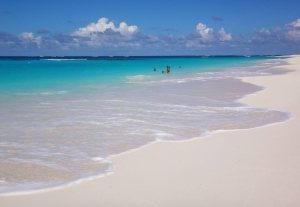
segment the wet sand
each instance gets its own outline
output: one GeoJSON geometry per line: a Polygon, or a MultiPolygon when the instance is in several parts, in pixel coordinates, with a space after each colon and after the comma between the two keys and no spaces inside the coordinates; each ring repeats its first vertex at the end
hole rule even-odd
{"type": "Polygon", "coordinates": [[[299,176],[300,170],[300,71],[300,56],[294,56],[286,61],[290,64],[279,68],[291,69],[296,71],[281,75],[243,78],[243,81],[266,87],[264,91],[248,96],[240,101],[254,107],[260,107],[291,112],[293,118],[286,122],[253,129],[233,131],[219,132],[202,139],[180,142],[157,142],[141,149],[110,158],[116,163],[115,173],[68,187],[50,191],[24,195],[0,196],[0,207],[7,207],[21,206],[29,207],[42,206],[46,207],[59,206],[107,206],[160,206],[164,207],[189,206],[228,206],[232,207],[249,206],[299,206],[300,182],[299,176]]]}

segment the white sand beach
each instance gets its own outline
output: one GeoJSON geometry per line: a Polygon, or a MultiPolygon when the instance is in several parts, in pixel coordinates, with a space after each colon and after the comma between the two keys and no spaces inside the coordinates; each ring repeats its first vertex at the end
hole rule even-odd
{"type": "Polygon", "coordinates": [[[91,207],[95,206],[114,207],[146,207],[150,206],[173,207],[191,207],[195,206],[216,207],[261,207],[271,206],[289,207],[300,206],[300,119],[300,56],[293,56],[287,60],[288,64],[279,68],[291,69],[295,71],[282,75],[251,77],[244,78],[243,81],[266,87],[262,92],[248,96],[241,101],[253,107],[268,108],[290,112],[293,117],[289,121],[253,129],[245,130],[218,132],[202,139],[180,142],[158,142],[134,151],[110,158],[116,165],[113,173],[106,176],[59,189],[44,192],[22,195],[12,195],[0,196],[0,207],[80,207],[84,206],[91,207]]]}

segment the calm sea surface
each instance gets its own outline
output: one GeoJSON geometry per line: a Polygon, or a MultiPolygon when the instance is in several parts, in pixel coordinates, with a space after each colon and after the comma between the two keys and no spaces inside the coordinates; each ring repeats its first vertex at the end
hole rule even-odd
{"type": "Polygon", "coordinates": [[[158,140],[181,141],[206,136],[215,130],[225,130],[246,129],[286,121],[291,117],[289,113],[265,108],[251,108],[237,101],[244,96],[263,90],[262,87],[242,82],[238,77],[279,74],[284,71],[271,69],[284,63],[284,57],[236,57],[196,57],[0,57],[0,194],[22,192],[45,189],[63,185],[112,172],[114,164],[108,160],[109,156],[135,149],[158,140]],[[166,66],[170,66],[171,73],[161,73],[166,70],[166,66]]]}

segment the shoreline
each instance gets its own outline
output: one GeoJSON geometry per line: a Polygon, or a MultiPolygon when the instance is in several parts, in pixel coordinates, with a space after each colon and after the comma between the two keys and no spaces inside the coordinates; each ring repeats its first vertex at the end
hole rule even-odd
{"type": "MultiPolygon", "coordinates": [[[[49,191],[58,189],[62,188],[90,180],[96,178],[102,177],[109,173],[113,173],[113,163],[107,160],[111,157],[121,155],[125,153],[128,153],[134,150],[138,150],[144,147],[152,144],[156,141],[164,141],[164,139],[161,140],[160,137],[156,137],[156,139],[136,147],[132,149],[128,149],[123,152],[118,152],[105,157],[101,156],[92,158],[93,161],[98,161],[98,157],[99,158],[104,161],[100,163],[108,163],[109,168],[104,171],[97,172],[93,175],[89,176],[81,177],[68,182],[63,182],[55,184],[56,185],[41,182],[36,184],[29,181],[28,183],[22,183],[16,186],[10,191],[3,192],[0,185],[0,195],[16,195],[29,194],[49,191]]],[[[242,73],[249,72],[248,76],[253,76],[253,72],[260,75],[285,73],[285,72],[280,70],[276,72],[276,69],[272,69],[273,67],[282,65],[284,62],[281,57],[277,59],[257,60],[252,60],[251,63],[238,64],[238,66],[230,69],[234,71],[233,72],[233,76],[231,77],[229,72],[230,81],[229,85],[234,88],[239,88],[234,86],[234,82],[238,82],[243,85],[243,84],[240,78],[242,73]],[[235,68],[241,68],[243,72],[239,71],[238,75],[234,75],[237,69],[235,68]],[[252,67],[257,68],[252,72],[252,67]],[[243,69],[248,67],[249,71],[243,69]],[[263,67],[262,70],[257,69],[263,67]]],[[[179,142],[187,140],[192,140],[202,138],[216,132],[240,130],[245,128],[250,129],[249,127],[253,128],[260,127],[270,124],[268,123],[264,123],[259,126],[253,126],[237,128],[233,127],[230,129],[225,130],[225,129],[218,130],[218,126],[214,129],[209,129],[208,131],[202,130],[203,133],[199,134],[193,134],[193,136],[185,136],[184,134],[180,135],[186,138],[175,141],[177,140],[165,140],[170,141],[179,142]]],[[[239,100],[249,95],[255,94],[265,89],[264,87],[252,85],[251,87],[256,88],[254,91],[254,89],[243,93],[230,102],[233,104],[241,105],[239,100]]],[[[192,80],[186,82],[194,82],[199,85],[201,85],[201,81],[197,80],[204,78],[198,73],[192,73],[182,77],[180,74],[180,76],[184,83],[186,78],[192,80]]],[[[176,75],[171,79],[170,84],[174,84],[172,80],[175,80],[175,85],[179,83],[177,73],[177,78],[176,75]]],[[[250,108],[246,106],[233,107],[238,111],[250,108]]],[[[217,81],[224,81],[223,74],[216,78],[217,81]]],[[[218,72],[230,71],[231,70],[225,67],[224,69],[218,71],[218,72]]],[[[286,115],[286,119],[278,121],[275,123],[284,121],[289,118],[287,113],[286,115]]],[[[16,172],[20,170],[20,174],[22,174],[21,166],[20,168],[15,169],[16,172]]],[[[204,76],[205,76],[206,72],[203,72],[204,76]]],[[[245,85],[251,85],[246,83],[245,85]]],[[[196,94],[197,90],[194,91],[196,94]]],[[[157,117],[158,121],[160,119],[157,117]]],[[[231,106],[228,107],[231,109],[231,106]]],[[[17,176],[19,173],[16,173],[17,176]]],[[[201,124],[201,120],[199,123],[201,124]]],[[[192,130],[196,128],[190,129],[192,130]]],[[[223,108],[226,109],[227,107],[223,108]]]]}
{"type": "MultiPolygon", "coordinates": [[[[163,142],[168,143],[172,142],[179,143],[188,142],[196,140],[209,138],[209,137],[214,135],[215,134],[226,132],[243,131],[266,127],[270,126],[284,123],[288,121],[294,117],[290,116],[289,118],[283,121],[274,123],[267,124],[260,126],[251,128],[243,129],[220,130],[216,130],[211,132],[205,133],[205,135],[188,139],[186,140],[156,140],[145,145],[123,152],[119,154],[109,156],[106,160],[110,160],[116,157],[122,156],[135,151],[143,150],[144,147],[148,147],[158,142],[163,142]]],[[[108,169],[112,171],[107,172],[99,175],[80,179],[72,182],[61,185],[60,185],[53,187],[35,190],[22,191],[16,192],[6,193],[0,194],[0,199],[1,201],[1,197],[12,196],[18,196],[36,194],[49,192],[58,190],[74,186],[80,184],[84,182],[91,181],[95,179],[100,179],[111,174],[114,174],[115,172],[114,170],[108,169]]],[[[110,161],[108,161],[113,163],[112,169],[113,168],[114,168],[116,164],[114,162],[110,161]]],[[[285,112],[287,111],[283,111],[281,112],[285,112]]]]}
{"type": "MultiPolygon", "coordinates": [[[[161,141],[149,144],[140,148],[109,158],[112,162],[116,163],[114,173],[110,173],[100,177],[57,189],[51,189],[44,191],[27,194],[1,195],[0,200],[1,206],[97,206],[101,205],[108,206],[194,206],[201,205],[216,206],[220,205],[224,206],[265,206],[269,205],[280,206],[298,204],[296,198],[290,195],[300,190],[300,181],[294,180],[296,187],[293,191],[284,189],[281,196],[271,197],[269,192],[269,199],[262,199],[258,202],[253,198],[254,190],[260,175],[253,176],[253,172],[261,171],[267,167],[257,164],[261,162],[252,149],[258,149],[266,148],[268,144],[275,145],[271,142],[265,142],[263,146],[259,145],[265,140],[273,141],[266,131],[281,128],[299,120],[299,111],[289,106],[292,101],[296,105],[300,103],[300,99],[296,93],[300,85],[296,80],[292,83],[293,75],[299,75],[299,69],[283,75],[251,77],[242,78],[243,81],[248,82],[265,87],[265,89],[257,93],[248,95],[239,101],[253,107],[261,107],[290,112],[294,116],[287,121],[249,129],[242,129],[221,131],[222,133],[216,132],[202,138],[180,141],[161,141]],[[289,85],[293,84],[294,88],[279,88],[281,93],[277,94],[278,80],[288,81],[283,83],[289,85]],[[246,152],[232,148],[238,144],[242,145],[246,152]],[[240,164],[236,159],[244,157],[249,161],[240,164]],[[289,95],[290,99],[282,100],[281,95],[289,95]],[[290,100],[292,92],[297,96],[290,100]],[[288,202],[276,202],[280,198],[288,202]],[[258,168],[251,167],[248,162],[252,163],[258,168]],[[231,177],[240,177],[239,182],[231,177]],[[259,134],[254,139],[252,133],[259,134]],[[230,185],[235,186],[234,190],[230,189],[230,185]],[[233,151],[239,156],[232,156],[233,151]],[[226,200],[225,195],[232,199],[226,200]],[[188,172],[193,170],[199,173],[188,172]],[[247,148],[249,143],[252,148],[247,148]],[[66,198],[72,197],[71,201],[66,198]]],[[[280,68],[297,69],[300,65],[300,56],[294,56],[286,61],[291,65],[279,66],[280,68]]],[[[300,160],[295,155],[296,169],[290,173],[297,176],[300,160]]],[[[275,162],[270,155],[264,164],[268,165],[268,161],[275,162]]],[[[277,139],[279,146],[285,144],[283,139],[277,139]]],[[[260,155],[275,153],[266,150],[260,155]]],[[[270,184],[264,189],[272,190],[270,184]]],[[[300,135],[300,131],[295,131],[295,136],[300,135]]],[[[293,144],[298,144],[296,136],[293,144]]],[[[292,175],[283,182],[290,181],[292,175]]],[[[276,181],[282,181],[284,177],[280,177],[276,181]]],[[[273,165],[280,169],[281,165],[273,165]]],[[[286,133],[285,129],[279,132],[286,133]]],[[[268,193],[262,193],[265,197],[268,193]]]]}

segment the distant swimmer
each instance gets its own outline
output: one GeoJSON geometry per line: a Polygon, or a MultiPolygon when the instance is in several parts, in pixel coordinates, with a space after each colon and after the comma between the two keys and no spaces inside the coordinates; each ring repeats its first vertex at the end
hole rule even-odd
{"type": "Polygon", "coordinates": [[[170,66],[166,66],[166,71],[162,71],[162,73],[170,73],[170,66]]]}
{"type": "Polygon", "coordinates": [[[156,68],[154,67],[153,71],[156,71],[156,68]]]}
{"type": "Polygon", "coordinates": [[[167,66],[166,68],[166,72],[169,73],[170,73],[170,66],[167,66]]]}

